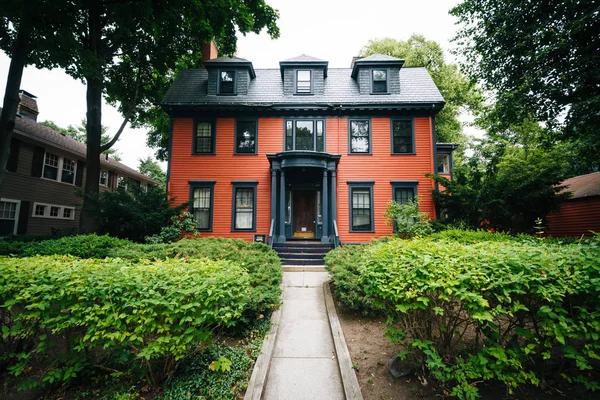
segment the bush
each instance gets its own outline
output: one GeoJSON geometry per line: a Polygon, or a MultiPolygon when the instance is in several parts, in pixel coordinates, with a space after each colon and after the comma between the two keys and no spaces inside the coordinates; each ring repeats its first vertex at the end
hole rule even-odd
{"type": "MultiPolygon", "coordinates": [[[[169,376],[193,343],[204,346],[209,342],[214,328],[235,326],[250,301],[249,278],[246,269],[227,261],[194,260],[140,261],[136,263],[117,259],[90,260],[56,257],[4,258],[0,264],[0,299],[5,312],[1,321],[2,339],[2,361],[13,376],[25,375],[63,334],[67,339],[65,356],[54,359],[50,368],[40,373],[40,380],[44,383],[66,382],[95,366],[111,365],[111,358],[137,359],[145,363],[150,379],[155,382],[157,368],[152,365],[158,361],[164,362],[160,370],[169,376]]],[[[60,354],[60,349],[53,349],[52,354],[60,354]]]]}
{"type": "Polygon", "coordinates": [[[92,234],[88,235],[69,236],[58,239],[54,239],[38,241],[19,242],[15,241],[11,242],[0,241],[0,255],[13,255],[25,257],[37,255],[70,255],[85,258],[105,258],[111,250],[115,248],[127,247],[132,244],[131,242],[106,235],[99,236],[92,234]]]}
{"type": "MultiPolygon", "coordinates": [[[[389,338],[405,346],[405,356],[445,385],[453,387],[448,391],[460,398],[475,398],[477,394],[476,382],[497,379],[506,384],[509,390],[526,383],[538,385],[546,378],[545,371],[555,371],[556,378],[583,383],[589,389],[594,390],[599,387],[589,373],[600,358],[600,249],[598,243],[562,246],[540,240],[524,242],[501,236],[480,243],[463,244],[453,240],[395,240],[362,248],[354,287],[356,292],[345,297],[365,295],[365,299],[384,309],[392,324],[388,332],[389,338]]],[[[333,273],[334,285],[339,276],[333,273]]],[[[491,236],[478,233],[472,235],[491,236]]]]}
{"type": "Polygon", "coordinates": [[[430,234],[434,231],[431,225],[431,220],[428,214],[419,211],[419,198],[414,199],[408,199],[407,203],[401,204],[392,200],[388,202],[384,216],[387,220],[387,224],[394,227],[396,235],[403,238],[408,238],[418,236],[426,236],[430,234]]]}

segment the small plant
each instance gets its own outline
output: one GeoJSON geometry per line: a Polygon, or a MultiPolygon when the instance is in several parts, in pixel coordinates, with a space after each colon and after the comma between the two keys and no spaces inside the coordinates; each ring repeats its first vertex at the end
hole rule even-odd
{"type": "Polygon", "coordinates": [[[172,216],[169,225],[162,228],[159,234],[148,236],[145,239],[148,244],[171,243],[180,239],[182,235],[191,234],[194,238],[198,234],[196,226],[198,222],[194,219],[192,214],[186,211],[181,213],[182,214],[172,216]]]}
{"type": "Polygon", "coordinates": [[[368,383],[373,385],[374,383],[373,377],[372,379],[371,377],[367,379],[367,381],[368,383]]]}
{"type": "Polygon", "coordinates": [[[216,360],[212,361],[208,368],[212,371],[216,371],[227,372],[231,370],[232,361],[227,358],[222,356],[220,356],[218,360],[216,360]]]}
{"type": "Polygon", "coordinates": [[[409,199],[406,203],[402,204],[392,201],[388,202],[386,210],[383,215],[387,220],[388,226],[393,226],[397,235],[402,238],[420,237],[429,235],[433,233],[433,228],[431,225],[431,220],[428,214],[419,211],[419,197],[413,199],[409,199]]]}
{"type": "Polygon", "coordinates": [[[352,367],[354,370],[358,372],[359,370],[360,372],[360,365],[359,367],[358,363],[354,363],[352,367]]]}

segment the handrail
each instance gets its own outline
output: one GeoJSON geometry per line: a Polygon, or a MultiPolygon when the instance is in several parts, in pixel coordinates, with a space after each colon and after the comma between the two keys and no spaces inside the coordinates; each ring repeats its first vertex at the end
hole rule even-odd
{"type": "Polygon", "coordinates": [[[334,248],[336,248],[340,246],[340,240],[339,233],[336,220],[333,221],[334,229],[334,236],[333,240],[334,248]]]}
{"type": "Polygon", "coordinates": [[[275,219],[272,219],[268,238],[267,243],[270,247],[273,247],[273,234],[275,219]]]}

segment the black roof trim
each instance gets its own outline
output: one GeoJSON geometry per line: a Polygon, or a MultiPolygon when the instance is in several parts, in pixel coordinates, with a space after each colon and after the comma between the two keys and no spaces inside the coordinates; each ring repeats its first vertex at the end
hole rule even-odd
{"type": "Polygon", "coordinates": [[[459,147],[459,144],[447,143],[436,143],[436,150],[439,151],[444,151],[451,152],[455,150],[459,147]]]}
{"type": "Polygon", "coordinates": [[[352,69],[351,76],[354,80],[357,77],[359,68],[366,67],[395,67],[402,68],[404,61],[400,59],[396,60],[391,60],[369,61],[365,61],[360,59],[355,61],[352,69]]]}

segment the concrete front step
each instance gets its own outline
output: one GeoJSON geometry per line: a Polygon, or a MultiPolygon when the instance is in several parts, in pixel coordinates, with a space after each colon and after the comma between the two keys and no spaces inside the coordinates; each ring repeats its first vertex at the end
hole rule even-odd
{"type": "Polygon", "coordinates": [[[321,261],[326,254],[325,252],[317,253],[294,252],[280,252],[278,253],[280,257],[280,258],[287,259],[291,258],[306,259],[321,259],[321,261]]]}
{"type": "Polygon", "coordinates": [[[285,258],[283,259],[282,260],[282,264],[285,265],[324,265],[324,263],[323,259],[314,259],[292,258],[285,258]]]}
{"type": "Polygon", "coordinates": [[[283,265],[282,268],[284,272],[326,272],[325,266],[321,265],[283,265]]]}

